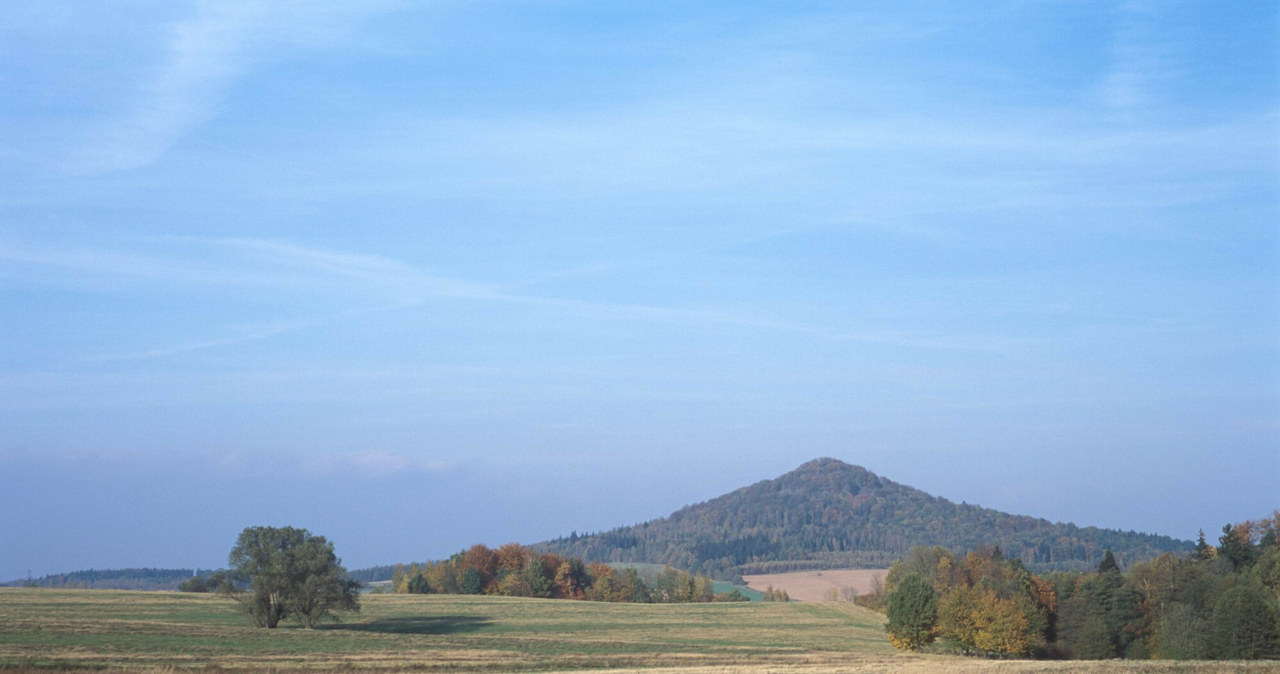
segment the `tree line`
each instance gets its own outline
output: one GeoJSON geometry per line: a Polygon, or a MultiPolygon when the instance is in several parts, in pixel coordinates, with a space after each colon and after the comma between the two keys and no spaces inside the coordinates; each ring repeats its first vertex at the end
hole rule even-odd
{"type": "Polygon", "coordinates": [[[1207,543],[1202,532],[1193,552],[1183,556],[1168,553],[1150,561],[1131,564],[1123,571],[1113,554],[1106,550],[1096,572],[1053,571],[1043,576],[1031,574],[1021,560],[1005,558],[998,546],[958,556],[943,547],[917,547],[892,567],[886,578],[887,633],[894,646],[908,650],[932,649],[983,655],[1091,659],[1243,659],[1280,658],[1280,514],[1279,510],[1267,519],[1224,526],[1216,547],[1207,543]]]}
{"type": "Polygon", "coordinates": [[[715,593],[711,578],[666,566],[648,582],[634,566],[619,570],[600,562],[588,563],[579,558],[568,557],[509,542],[494,550],[480,543],[440,561],[396,566],[392,575],[391,592],[414,594],[473,594],[633,603],[687,603],[746,600],[740,593],[715,593]]]}
{"type": "Polygon", "coordinates": [[[186,579],[213,572],[206,570],[193,569],[126,568],[122,569],[98,570],[94,569],[47,575],[42,577],[15,581],[1,585],[50,588],[83,589],[141,590],[149,591],[177,589],[186,579]]]}

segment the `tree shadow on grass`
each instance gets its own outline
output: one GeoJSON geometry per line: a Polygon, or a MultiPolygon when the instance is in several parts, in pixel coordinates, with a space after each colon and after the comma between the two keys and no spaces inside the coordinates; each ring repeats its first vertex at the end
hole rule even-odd
{"type": "Polygon", "coordinates": [[[447,615],[443,616],[418,616],[391,618],[355,623],[343,623],[324,626],[324,629],[381,633],[434,635],[476,631],[492,624],[493,620],[483,617],[460,615],[447,615]]]}

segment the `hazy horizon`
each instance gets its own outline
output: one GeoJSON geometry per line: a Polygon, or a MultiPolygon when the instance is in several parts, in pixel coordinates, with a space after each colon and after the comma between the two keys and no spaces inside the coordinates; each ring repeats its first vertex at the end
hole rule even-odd
{"type": "Polygon", "coordinates": [[[0,580],[91,568],[221,566],[240,529],[261,524],[303,526],[334,541],[348,568],[442,557],[474,543],[526,542],[645,521],[830,456],[939,496],[1033,517],[1188,538],[1280,508],[1280,6],[1268,1],[1224,7],[1187,2],[777,3],[529,2],[140,2],[118,7],[66,0],[0,8],[0,580]]]}
{"type": "MultiPolygon", "coordinates": [[[[484,543],[494,547],[506,542],[518,542],[526,545],[562,537],[567,537],[575,533],[580,534],[596,533],[617,527],[640,523],[641,519],[633,522],[620,522],[614,525],[592,529],[573,529],[546,536],[536,540],[525,537],[515,537],[508,539],[484,541],[477,540],[471,543],[484,543]]],[[[160,566],[153,564],[136,564],[125,567],[89,566],[80,568],[51,571],[44,574],[31,574],[35,577],[86,570],[108,570],[114,568],[178,568],[213,569],[225,567],[225,559],[223,563],[208,565],[198,565],[190,564],[171,567],[160,566]]],[[[402,563],[407,564],[413,562],[437,561],[445,558],[471,545],[470,543],[463,546],[459,546],[455,549],[451,549],[432,557],[405,559],[387,560],[357,564],[346,563],[345,566],[352,570],[368,567],[402,563]]],[[[718,494],[699,501],[687,503],[671,507],[670,511],[651,518],[647,518],[641,521],[647,521],[669,515],[682,507],[710,500],[724,494],[718,494]]],[[[276,526],[297,526],[289,522],[282,521],[270,523],[276,526]]],[[[1217,532],[1206,532],[1206,538],[1216,542],[1217,532]]],[[[1073,522],[1082,528],[1094,525],[1087,523],[1073,522]]],[[[755,480],[751,483],[742,485],[737,488],[744,488],[762,480],[755,480]]],[[[0,577],[0,582],[18,580],[19,578],[6,579],[0,577]]],[[[968,502],[972,505],[988,507],[981,503],[968,502]]],[[[1194,537],[1184,537],[1180,540],[1193,541],[1194,537]]],[[[364,558],[368,555],[356,554],[356,558],[364,558]]],[[[880,475],[880,477],[892,480],[890,476],[880,475]]],[[[769,480],[781,476],[772,476],[763,480],[769,480]]],[[[496,516],[501,516],[505,513],[490,513],[496,516]]],[[[1010,513],[1016,515],[1026,515],[1029,513],[1010,513]]],[[[931,494],[943,498],[948,498],[944,495],[931,494]]],[[[1108,528],[1126,530],[1118,527],[1103,527],[1108,528]]],[[[326,535],[322,532],[313,531],[312,533],[326,535]]],[[[338,552],[343,552],[342,548],[338,546],[338,552]]],[[[1138,532],[1142,533],[1161,533],[1159,532],[1138,532]]],[[[959,500],[947,499],[959,503],[959,500]]],[[[193,544],[200,541],[192,540],[193,544]]],[[[1058,524],[1067,522],[1054,522],[1058,524]]],[[[335,547],[337,547],[337,541],[335,541],[335,547]]],[[[1180,538],[1174,535],[1175,539],[1180,538]]],[[[910,487],[913,485],[905,485],[910,487]]]]}
{"type": "MultiPolygon", "coordinates": [[[[664,517],[685,506],[703,502],[763,480],[779,477],[781,473],[747,482],[695,500],[671,506],[667,510],[648,516],[585,528],[579,527],[553,531],[555,524],[541,521],[538,515],[492,507],[473,510],[475,502],[465,503],[441,514],[461,521],[461,525],[448,528],[444,535],[436,536],[430,554],[394,559],[376,559],[366,551],[352,548],[351,541],[362,541],[368,546],[371,536],[362,531],[361,522],[341,516],[341,504],[325,504],[322,489],[317,489],[317,497],[285,511],[290,514],[253,520],[251,513],[259,503],[220,513],[223,519],[233,518],[232,512],[242,513],[248,526],[264,525],[279,526],[307,526],[301,523],[337,523],[342,539],[336,539],[334,533],[312,529],[312,533],[324,535],[335,542],[336,549],[349,569],[400,563],[421,562],[443,559],[476,543],[484,543],[494,547],[509,542],[531,544],[577,533],[594,533],[664,517]],[[465,515],[473,512],[488,525],[487,532],[504,532],[485,538],[467,538],[474,530],[465,515]],[[528,532],[545,532],[531,539],[528,532]]],[[[202,551],[203,558],[214,557],[215,563],[158,564],[142,561],[110,565],[88,563],[88,555],[78,555],[88,565],[30,573],[34,577],[94,569],[102,570],[118,568],[224,568],[226,555],[210,532],[186,530],[177,512],[166,519],[171,525],[164,530],[165,537],[173,536],[184,545],[202,551]]],[[[508,482],[486,480],[478,475],[476,470],[458,466],[452,471],[450,478],[472,486],[480,493],[497,493],[522,486],[518,476],[508,476],[508,482]]],[[[385,494],[378,504],[407,500],[415,485],[397,481],[389,481],[385,477],[377,482],[380,488],[393,488],[390,498],[385,494]]],[[[584,508],[593,507],[610,500],[604,492],[619,493],[618,487],[606,487],[598,494],[576,496],[571,502],[584,508]]],[[[630,485],[630,491],[623,487],[624,503],[652,500],[646,492],[648,485],[630,485]]],[[[342,480],[322,479],[321,475],[312,474],[303,476],[309,487],[342,489],[342,480]]],[[[1081,527],[1096,526],[1124,531],[1135,530],[1118,520],[1109,525],[1078,521],[1070,522],[1081,527]]],[[[113,551],[117,558],[140,560],[138,552],[124,545],[113,551]]],[[[228,524],[222,534],[229,537],[224,547],[229,551],[235,537],[243,527],[228,524]]],[[[949,497],[944,494],[930,493],[948,500],[1001,510],[983,502],[949,497]]],[[[1166,535],[1182,540],[1192,541],[1197,537],[1138,529],[1139,533],[1166,535]]],[[[156,558],[174,560],[190,557],[190,552],[166,552],[156,558]]],[[[1218,527],[1202,527],[1208,540],[1215,543],[1219,534],[1218,527]]],[[[538,495],[542,490],[529,489],[519,501],[538,495]]],[[[271,480],[259,480],[254,486],[267,491],[271,480]]],[[[27,576],[0,577],[0,582],[18,580],[27,576]]],[[[598,516],[583,516],[583,521],[604,521],[598,516]]],[[[180,483],[170,488],[173,492],[189,489],[180,483]]],[[[1039,513],[1013,512],[1010,514],[1043,517],[1039,513]]],[[[1270,513],[1266,512],[1236,520],[1257,519],[1270,513]]],[[[877,473],[881,477],[914,487],[888,475],[877,473]]],[[[121,485],[119,499],[125,500],[126,485],[121,485]]],[[[138,478],[143,482],[156,479],[157,474],[138,478]]],[[[1064,519],[1044,518],[1057,523],[1069,523],[1064,519]]],[[[620,505],[605,510],[618,511],[620,505]]],[[[87,532],[75,532],[79,535],[92,535],[87,532]]],[[[437,499],[431,505],[440,505],[437,499]]]]}

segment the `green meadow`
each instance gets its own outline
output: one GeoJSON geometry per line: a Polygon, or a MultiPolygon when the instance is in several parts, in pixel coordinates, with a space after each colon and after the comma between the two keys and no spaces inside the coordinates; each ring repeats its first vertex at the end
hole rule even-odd
{"type": "MultiPolygon", "coordinates": [[[[174,593],[0,588],[0,668],[11,671],[111,670],[184,672],[210,670],[264,671],[562,671],[587,670],[712,672],[927,671],[1093,671],[1099,663],[1047,663],[979,660],[941,656],[915,656],[894,652],[883,635],[883,616],[848,603],[747,603],[640,605],[477,596],[370,595],[363,598],[363,610],[342,622],[309,631],[290,623],[273,630],[253,628],[230,600],[210,595],[174,593]]],[[[1114,671],[1164,671],[1157,662],[1108,665],[1114,671]]],[[[1174,672],[1224,671],[1223,663],[1179,664],[1174,672]]],[[[1267,671],[1264,664],[1228,666],[1230,671],[1267,671]]]]}

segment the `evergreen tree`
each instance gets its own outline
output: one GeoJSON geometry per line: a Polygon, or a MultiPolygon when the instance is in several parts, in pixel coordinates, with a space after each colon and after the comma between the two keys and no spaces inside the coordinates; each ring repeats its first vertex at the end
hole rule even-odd
{"type": "Polygon", "coordinates": [[[1117,655],[1111,632],[1107,624],[1105,609],[1090,596],[1082,593],[1075,596],[1064,604],[1061,618],[1061,640],[1067,646],[1072,657],[1080,659],[1111,659],[1117,655]]]}
{"type": "Polygon", "coordinates": [[[1280,657],[1280,624],[1275,611],[1256,589],[1243,584],[1238,584],[1223,594],[1214,607],[1210,633],[1211,647],[1214,656],[1219,659],[1263,659],[1280,657]]]}
{"type": "Polygon", "coordinates": [[[897,587],[887,596],[887,614],[889,622],[886,627],[891,642],[897,648],[914,651],[932,642],[935,636],[935,628],[938,620],[937,597],[933,585],[917,574],[908,574],[898,582],[897,587]]]}
{"type": "Polygon", "coordinates": [[[1192,553],[1193,558],[1202,561],[1210,559],[1213,555],[1213,549],[1207,544],[1203,529],[1200,529],[1197,542],[1192,553]]]}
{"type": "Polygon", "coordinates": [[[524,578],[530,589],[532,597],[549,598],[553,596],[554,584],[549,570],[541,559],[535,557],[530,560],[523,572],[524,578]]]}
{"type": "Polygon", "coordinates": [[[1268,528],[1259,541],[1258,547],[1259,551],[1273,548],[1280,547],[1280,535],[1275,528],[1268,528]]]}
{"type": "Polygon", "coordinates": [[[1107,549],[1102,560],[1099,565],[1098,569],[1098,573],[1101,574],[1112,572],[1119,573],[1119,566],[1111,550],[1107,549]]]}
{"type": "Polygon", "coordinates": [[[1272,602],[1280,607],[1280,547],[1274,546],[1269,546],[1261,551],[1251,571],[1251,575],[1257,584],[1263,588],[1272,602]]]}
{"type": "Polygon", "coordinates": [[[1192,607],[1182,603],[1174,603],[1160,613],[1156,627],[1155,656],[1162,659],[1186,660],[1191,659],[1206,659],[1209,655],[1209,645],[1206,636],[1208,629],[1206,621],[1198,617],[1192,607]]]}
{"type": "Polygon", "coordinates": [[[1087,579],[1063,606],[1058,625],[1061,638],[1075,656],[1084,659],[1105,659],[1139,655],[1132,651],[1142,631],[1140,626],[1143,616],[1141,607],[1142,595],[1137,589],[1126,583],[1112,559],[1110,565],[1104,557],[1103,566],[1109,569],[1087,579]]]}
{"type": "Polygon", "coordinates": [[[420,574],[412,577],[407,584],[407,592],[411,594],[426,594],[431,592],[430,584],[426,577],[420,574]]]}
{"type": "Polygon", "coordinates": [[[474,567],[467,567],[462,572],[458,578],[458,591],[463,594],[481,594],[483,591],[483,577],[480,571],[474,567]]]}
{"type": "Polygon", "coordinates": [[[1223,535],[1219,538],[1218,557],[1225,559],[1230,563],[1232,570],[1238,570],[1249,565],[1252,558],[1252,543],[1243,537],[1237,529],[1230,524],[1223,526],[1223,535]]]}

